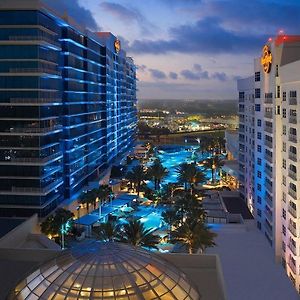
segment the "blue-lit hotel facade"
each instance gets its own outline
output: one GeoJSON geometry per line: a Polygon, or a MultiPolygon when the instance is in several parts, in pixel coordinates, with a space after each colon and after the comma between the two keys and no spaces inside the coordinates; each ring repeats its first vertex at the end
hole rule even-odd
{"type": "Polygon", "coordinates": [[[119,41],[110,33],[92,33],[85,29],[81,28],[66,17],[62,18],[38,1],[5,1],[0,2],[0,162],[0,216],[27,216],[37,213],[42,217],[48,214],[63,201],[71,198],[91,180],[97,178],[115,159],[128,151],[134,143],[137,119],[136,100],[136,71],[134,63],[119,46],[119,41]]]}

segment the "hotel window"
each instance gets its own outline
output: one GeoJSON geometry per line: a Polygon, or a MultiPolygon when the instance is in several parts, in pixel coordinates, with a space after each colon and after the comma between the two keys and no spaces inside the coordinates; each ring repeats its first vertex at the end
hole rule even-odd
{"type": "Polygon", "coordinates": [[[286,228],[283,224],[282,226],[282,232],[285,237],[286,235],[286,228]]]}
{"type": "Polygon", "coordinates": [[[255,98],[260,98],[260,89],[255,89],[255,98]]]}
{"type": "Polygon", "coordinates": [[[297,96],[297,91],[290,91],[290,97],[292,98],[296,98],[297,96]]]}
{"type": "Polygon", "coordinates": [[[261,197],[259,196],[257,196],[257,201],[260,205],[261,203],[261,197]]]}
{"type": "Polygon", "coordinates": [[[257,152],[261,152],[262,150],[261,145],[257,145],[257,152]]]}
{"type": "Polygon", "coordinates": [[[279,67],[280,66],[276,65],[275,77],[278,77],[279,75],[279,67]]]}
{"type": "Polygon", "coordinates": [[[257,215],[261,217],[261,210],[259,209],[257,209],[257,215]]]}
{"type": "Polygon", "coordinates": [[[261,108],[260,104],[255,104],[255,111],[260,111],[261,109],[261,108]]]}
{"type": "Polygon", "coordinates": [[[283,142],[282,147],[282,151],[285,152],[286,152],[286,144],[287,143],[283,142]]]}
{"type": "Polygon", "coordinates": [[[282,113],[283,118],[286,118],[286,110],[287,109],[283,108],[282,113]]]}
{"type": "Polygon", "coordinates": [[[280,86],[277,86],[276,92],[277,91],[276,97],[279,98],[280,98],[280,86]]]}
{"type": "Polygon", "coordinates": [[[282,209],[282,216],[286,221],[286,210],[284,209],[282,209]]]}
{"type": "Polygon", "coordinates": [[[286,160],[284,158],[282,161],[282,166],[285,170],[286,168],[286,160]]]}
{"type": "Polygon", "coordinates": [[[257,122],[257,126],[261,127],[262,122],[261,119],[258,119],[257,122]]]}
{"type": "Polygon", "coordinates": [[[286,245],[284,241],[282,241],[282,248],[283,252],[286,252],[286,245]]]}
{"type": "Polygon", "coordinates": [[[286,194],[284,191],[282,194],[282,200],[285,204],[286,200],[286,194]]]}
{"type": "Polygon", "coordinates": [[[261,158],[258,158],[257,160],[257,164],[260,165],[262,164],[262,162],[261,158]]]}
{"type": "Polygon", "coordinates": [[[286,92],[283,92],[283,101],[286,101],[286,92]]]}
{"type": "Polygon", "coordinates": [[[262,135],[261,132],[257,132],[257,139],[261,140],[262,139],[262,135]]]}
{"type": "Polygon", "coordinates": [[[261,224],[258,220],[257,222],[257,227],[260,231],[261,229],[261,224]]]}
{"type": "Polygon", "coordinates": [[[286,177],[284,174],[282,177],[282,183],[285,187],[286,185],[286,177]]]}
{"type": "Polygon", "coordinates": [[[282,129],[283,133],[283,135],[286,135],[286,125],[283,125],[282,129]]]}
{"type": "Polygon", "coordinates": [[[257,173],[257,177],[260,178],[261,178],[262,174],[261,171],[258,171],[257,173]]]}
{"type": "Polygon", "coordinates": [[[258,191],[261,191],[261,184],[258,183],[257,186],[258,191]]]}
{"type": "Polygon", "coordinates": [[[260,81],[260,72],[255,72],[255,80],[256,82],[260,81]]]}

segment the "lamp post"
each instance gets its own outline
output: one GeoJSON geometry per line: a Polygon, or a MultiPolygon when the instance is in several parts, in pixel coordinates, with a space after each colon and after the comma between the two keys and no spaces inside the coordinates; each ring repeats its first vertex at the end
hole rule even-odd
{"type": "Polygon", "coordinates": [[[78,225],[79,227],[80,221],[80,213],[81,205],[78,205],[76,208],[77,212],[78,225]]]}
{"type": "Polygon", "coordinates": [[[113,193],[110,193],[109,197],[110,201],[110,206],[112,206],[112,202],[114,195],[113,193]]]}
{"type": "Polygon", "coordinates": [[[99,204],[99,209],[98,216],[99,222],[102,217],[102,210],[101,203],[101,199],[100,199],[97,197],[96,201],[98,198],[99,204]]]}

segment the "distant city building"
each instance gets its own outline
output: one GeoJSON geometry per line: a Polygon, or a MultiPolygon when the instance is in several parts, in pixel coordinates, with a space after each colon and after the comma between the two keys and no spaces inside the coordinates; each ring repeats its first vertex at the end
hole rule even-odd
{"type": "Polygon", "coordinates": [[[47,215],[60,203],[65,199],[70,199],[92,179],[98,178],[100,173],[106,169],[114,159],[126,152],[134,144],[137,119],[136,100],[136,68],[132,59],[127,57],[117,38],[110,33],[92,33],[76,24],[66,16],[62,17],[57,13],[47,8],[40,0],[2,0],[0,4],[0,114],[0,215],[5,216],[17,215],[29,216],[36,212],[41,216],[47,215]]]}
{"type": "Polygon", "coordinates": [[[292,36],[280,34],[275,39],[270,39],[264,47],[260,58],[255,59],[253,76],[238,81],[239,101],[239,143],[240,153],[239,160],[240,180],[243,184],[240,191],[244,196],[246,201],[257,222],[257,227],[263,232],[273,249],[277,261],[281,262],[298,291],[300,290],[300,207],[299,203],[300,195],[299,157],[300,141],[299,97],[300,93],[300,36],[292,36]]]}

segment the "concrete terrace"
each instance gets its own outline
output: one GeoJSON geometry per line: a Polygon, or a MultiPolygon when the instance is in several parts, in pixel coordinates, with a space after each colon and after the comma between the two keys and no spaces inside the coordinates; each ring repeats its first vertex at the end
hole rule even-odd
{"type": "Polygon", "coordinates": [[[207,249],[207,254],[217,254],[220,258],[225,281],[228,299],[233,300],[289,300],[295,300],[300,298],[291,282],[285,273],[283,267],[279,264],[275,263],[273,252],[267,241],[259,230],[255,226],[255,221],[249,220],[242,224],[222,224],[216,231],[218,235],[216,239],[217,247],[207,249]]]}

